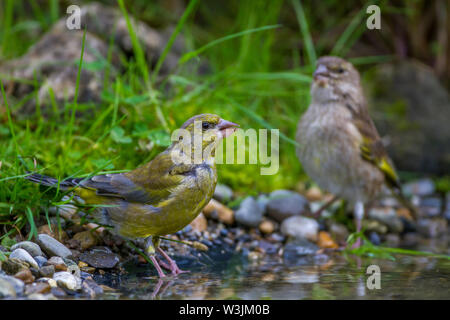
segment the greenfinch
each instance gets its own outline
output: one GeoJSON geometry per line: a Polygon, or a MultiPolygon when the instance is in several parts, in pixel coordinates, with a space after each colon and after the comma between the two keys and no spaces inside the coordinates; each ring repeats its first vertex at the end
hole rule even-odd
{"type": "MultiPolygon", "coordinates": [[[[326,55],[318,60],[311,87],[311,102],[307,110],[302,116],[298,124],[296,138],[298,145],[296,151],[298,157],[306,173],[322,188],[341,198],[345,199],[353,206],[357,232],[360,232],[366,203],[374,199],[385,186],[389,186],[405,205],[407,200],[402,197],[399,181],[392,162],[385,149],[375,126],[369,115],[366,102],[360,82],[360,75],[353,65],[341,58],[326,55]]],[[[361,244],[359,237],[354,247],[361,244]]]]}
{"type": "Polygon", "coordinates": [[[160,237],[180,230],[193,221],[212,197],[217,181],[217,174],[215,164],[215,148],[221,140],[234,132],[238,125],[213,114],[202,114],[193,117],[186,121],[181,128],[179,137],[165,150],[148,163],[126,173],[122,173],[98,175],[87,178],[72,178],[59,182],[57,179],[34,173],[25,178],[39,184],[71,191],[76,202],[88,205],[96,205],[93,215],[102,225],[111,226],[114,233],[126,238],[145,238],[145,252],[152,262],[161,278],[166,276],[160,267],[170,270],[173,276],[183,272],[177,265],[160,247],[160,237]],[[156,258],[157,251],[168,263],[156,258]]]}

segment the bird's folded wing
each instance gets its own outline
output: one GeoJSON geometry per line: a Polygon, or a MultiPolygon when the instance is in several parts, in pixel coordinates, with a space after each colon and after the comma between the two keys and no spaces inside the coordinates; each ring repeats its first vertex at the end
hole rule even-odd
{"type": "Polygon", "coordinates": [[[351,112],[353,117],[353,122],[363,138],[363,140],[360,146],[361,155],[363,159],[371,163],[379,169],[384,175],[388,184],[392,187],[400,188],[399,180],[394,168],[393,164],[386,151],[376,128],[369,114],[365,105],[352,105],[352,103],[347,103],[348,108],[351,112]]]}

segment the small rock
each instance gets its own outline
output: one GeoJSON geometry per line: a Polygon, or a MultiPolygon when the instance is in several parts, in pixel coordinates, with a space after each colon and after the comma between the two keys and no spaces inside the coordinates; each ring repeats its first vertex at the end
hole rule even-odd
{"type": "Polygon", "coordinates": [[[397,216],[399,216],[401,218],[408,219],[406,220],[412,221],[413,219],[413,217],[409,209],[405,208],[401,207],[403,208],[398,208],[396,212],[397,212],[397,216]]]}
{"type": "Polygon", "coordinates": [[[400,218],[401,217],[398,217],[396,212],[394,208],[371,208],[368,214],[369,218],[376,220],[388,226],[389,230],[394,233],[401,233],[403,230],[403,224],[400,218]]]}
{"type": "Polygon", "coordinates": [[[385,241],[388,246],[393,247],[398,247],[400,243],[400,236],[397,234],[390,233],[385,236],[385,241]]]}
{"type": "Polygon", "coordinates": [[[311,202],[318,201],[322,200],[323,196],[322,191],[316,186],[312,186],[314,187],[309,188],[306,193],[305,195],[307,199],[311,202]]]}
{"type": "Polygon", "coordinates": [[[42,249],[43,249],[45,253],[52,257],[53,256],[59,256],[65,258],[71,257],[72,256],[72,252],[60,242],[50,236],[46,234],[39,234],[38,237],[37,241],[42,249]]]}
{"type": "MultiPolygon", "coordinates": [[[[87,273],[92,274],[94,273],[96,269],[93,267],[86,266],[88,267],[84,267],[80,268],[82,272],[83,272],[87,273]]],[[[147,262],[144,260],[145,261],[141,263],[143,263],[147,262]]]]}
{"type": "Polygon", "coordinates": [[[35,279],[35,277],[34,277],[29,269],[25,269],[27,270],[22,270],[15,274],[14,277],[21,280],[25,283],[27,284],[32,283],[35,279]]]}
{"type": "Polygon", "coordinates": [[[322,231],[320,231],[319,234],[318,242],[318,246],[322,248],[334,248],[332,249],[338,248],[338,246],[333,240],[330,236],[328,232],[322,231]]]}
{"type": "Polygon", "coordinates": [[[292,217],[285,219],[281,225],[281,231],[284,235],[289,236],[296,238],[304,238],[313,241],[317,241],[319,226],[316,220],[310,218],[299,216],[292,216],[292,217]]]}
{"type": "MultiPolygon", "coordinates": [[[[7,275],[3,274],[0,274],[0,288],[1,286],[2,281],[5,281],[9,283],[13,287],[15,291],[15,295],[13,296],[20,296],[23,294],[24,290],[25,284],[23,281],[12,276],[7,275]]],[[[0,292],[2,291],[1,287],[0,289],[0,292]]],[[[2,294],[0,293],[0,299],[2,294]]]]}
{"type": "Polygon", "coordinates": [[[41,256],[35,256],[34,259],[37,263],[40,269],[48,260],[45,257],[41,256]]]}
{"type": "Polygon", "coordinates": [[[37,293],[44,294],[49,293],[51,290],[51,288],[49,284],[45,282],[36,282],[34,283],[28,284],[25,288],[25,295],[29,296],[29,295],[37,293]]]}
{"type": "Polygon", "coordinates": [[[84,267],[87,267],[88,265],[88,264],[82,261],[79,261],[78,266],[80,269],[84,267]]]}
{"type": "Polygon", "coordinates": [[[87,279],[83,282],[82,287],[82,292],[86,295],[91,298],[94,298],[99,295],[103,294],[103,289],[92,279],[87,279]]]}
{"type": "Polygon", "coordinates": [[[376,245],[380,245],[381,244],[381,240],[379,234],[373,231],[369,233],[369,240],[372,244],[376,245]]]}
{"type": "Polygon", "coordinates": [[[5,298],[10,297],[15,298],[16,296],[16,292],[13,285],[8,281],[0,277],[0,298],[5,298]]]}
{"type": "Polygon", "coordinates": [[[207,220],[203,214],[204,213],[200,213],[190,224],[190,225],[193,229],[198,231],[201,232],[206,230],[208,225],[207,220]]]}
{"type": "Polygon", "coordinates": [[[57,283],[59,287],[70,290],[75,291],[79,289],[80,289],[80,283],[75,276],[68,272],[56,272],[53,277],[53,278],[57,283]]]}
{"type": "Polygon", "coordinates": [[[2,263],[2,270],[6,272],[7,274],[12,275],[13,275],[23,270],[28,270],[30,265],[26,262],[22,260],[13,258],[9,258],[9,259],[3,262],[2,263]]]}
{"type": "Polygon", "coordinates": [[[329,222],[328,225],[328,230],[331,236],[336,242],[341,243],[345,243],[349,235],[349,233],[346,226],[342,224],[333,221],[329,219],[327,220],[331,222],[329,222]]]}
{"type": "Polygon", "coordinates": [[[58,287],[52,287],[51,290],[51,292],[55,297],[62,298],[66,296],[67,296],[66,292],[62,289],[58,287]]]}
{"type": "Polygon", "coordinates": [[[21,248],[17,248],[10,254],[10,258],[13,258],[21,260],[26,262],[31,266],[38,269],[39,267],[37,263],[29,253],[25,250],[21,248]]]}
{"type": "Polygon", "coordinates": [[[93,233],[95,232],[87,231],[85,231],[77,233],[72,238],[80,242],[80,246],[82,250],[85,250],[94,246],[97,245],[98,241],[98,237],[93,233]]]}
{"type": "Polygon", "coordinates": [[[373,231],[378,233],[379,234],[386,234],[388,231],[388,227],[384,224],[376,220],[374,220],[364,219],[362,222],[362,227],[368,231],[368,232],[373,231]]]}
{"type": "Polygon", "coordinates": [[[219,201],[224,202],[230,201],[233,196],[233,192],[231,188],[225,185],[221,184],[217,184],[215,189],[213,197],[219,201]]]}
{"type": "Polygon", "coordinates": [[[286,244],[284,248],[283,257],[285,259],[293,258],[301,256],[312,255],[316,253],[319,249],[319,247],[305,239],[299,238],[286,244]]]}
{"type": "Polygon", "coordinates": [[[54,266],[55,271],[67,271],[67,266],[63,259],[62,258],[57,256],[52,256],[46,263],[46,265],[50,265],[54,266]]]}
{"type": "Polygon", "coordinates": [[[267,204],[269,201],[269,197],[263,194],[260,194],[256,200],[261,209],[263,213],[266,212],[267,204]]]}
{"type": "Polygon", "coordinates": [[[216,213],[217,215],[217,219],[222,222],[228,225],[229,225],[233,224],[234,220],[234,214],[233,210],[230,209],[219,202],[213,199],[212,198],[208,204],[207,204],[203,210],[205,217],[213,217],[216,213]]]}
{"type": "Polygon", "coordinates": [[[426,237],[431,238],[439,237],[441,235],[447,233],[447,221],[444,219],[440,218],[438,219],[422,219],[418,221],[417,226],[417,230],[418,232],[426,237]]]}
{"type": "Polygon", "coordinates": [[[80,269],[77,264],[73,261],[69,259],[63,259],[65,264],[67,265],[67,271],[78,278],[80,278],[80,269]]]}
{"type": "Polygon", "coordinates": [[[277,190],[272,192],[269,198],[266,209],[268,216],[272,217],[275,221],[281,222],[287,218],[293,216],[297,216],[309,211],[309,205],[307,199],[299,194],[291,191],[283,190],[277,190]]]}
{"type": "Polygon", "coordinates": [[[118,256],[110,251],[109,249],[101,247],[97,247],[90,250],[81,254],[80,260],[88,264],[93,267],[98,268],[114,268],[118,264],[119,260],[118,256]]]}
{"type": "Polygon", "coordinates": [[[55,273],[55,266],[53,265],[49,265],[47,266],[43,266],[39,271],[41,277],[45,277],[52,278],[54,273],[55,273]]]}
{"type": "Polygon", "coordinates": [[[425,178],[420,180],[409,183],[403,185],[403,191],[406,195],[410,195],[427,196],[433,194],[435,190],[435,186],[434,182],[430,179],[429,178],[425,178]]]}
{"type": "Polygon", "coordinates": [[[275,223],[273,221],[266,219],[262,221],[259,226],[259,230],[264,234],[271,234],[275,231],[276,227],[275,223]]]}
{"type": "Polygon", "coordinates": [[[41,249],[38,244],[35,243],[30,241],[23,241],[16,244],[11,247],[11,251],[13,251],[19,248],[23,249],[29,253],[32,257],[41,256],[42,256],[42,252],[41,249]]]}
{"type": "Polygon", "coordinates": [[[441,212],[442,208],[442,201],[440,198],[434,197],[430,197],[426,198],[422,198],[420,201],[420,212],[424,214],[426,215],[424,216],[431,218],[439,216],[441,212]]]}
{"type": "Polygon", "coordinates": [[[246,197],[241,203],[239,209],[235,213],[235,218],[237,222],[245,226],[250,227],[257,227],[261,222],[263,218],[263,212],[260,206],[256,200],[252,197],[246,197]]]}

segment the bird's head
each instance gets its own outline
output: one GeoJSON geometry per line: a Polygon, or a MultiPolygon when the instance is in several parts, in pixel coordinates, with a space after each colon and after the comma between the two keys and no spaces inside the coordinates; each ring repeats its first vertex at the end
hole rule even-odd
{"type": "Polygon", "coordinates": [[[311,88],[311,95],[314,102],[324,102],[336,100],[339,100],[343,95],[348,94],[352,96],[359,94],[360,90],[360,77],[358,72],[352,64],[341,58],[332,56],[324,56],[317,61],[317,65],[313,75],[313,82],[311,88]]]}
{"type": "Polygon", "coordinates": [[[221,140],[231,135],[239,126],[238,124],[225,120],[214,114],[201,114],[192,117],[184,123],[177,134],[178,140],[176,140],[175,145],[180,145],[183,149],[190,148],[192,157],[200,152],[203,158],[210,158],[215,156],[215,149],[221,140]]]}

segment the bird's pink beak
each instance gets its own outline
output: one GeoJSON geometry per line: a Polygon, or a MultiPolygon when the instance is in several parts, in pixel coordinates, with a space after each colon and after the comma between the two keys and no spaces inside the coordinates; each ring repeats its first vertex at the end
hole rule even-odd
{"type": "Polygon", "coordinates": [[[225,138],[229,136],[236,131],[237,127],[239,127],[239,125],[235,123],[222,119],[221,119],[218,124],[217,127],[220,131],[221,132],[223,137],[225,138]]]}
{"type": "Polygon", "coordinates": [[[328,79],[327,78],[329,71],[325,65],[319,64],[313,74],[314,81],[320,86],[325,86],[325,83],[326,85],[328,79]]]}

